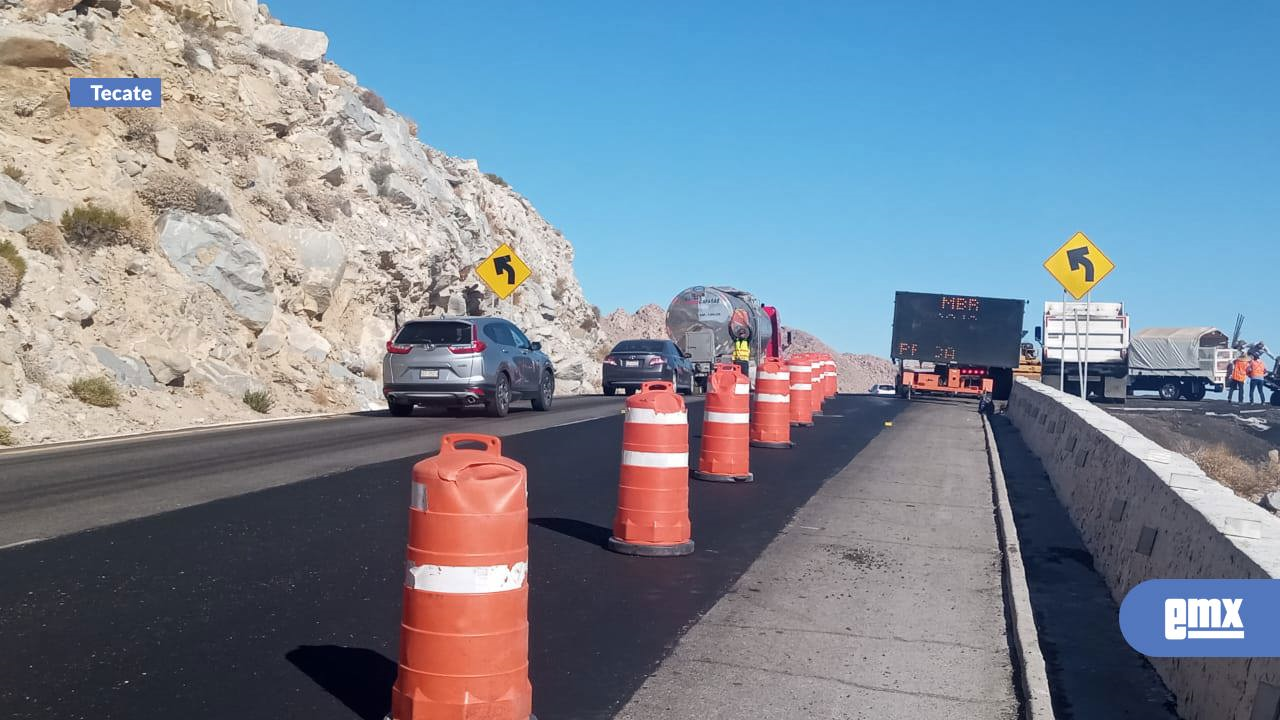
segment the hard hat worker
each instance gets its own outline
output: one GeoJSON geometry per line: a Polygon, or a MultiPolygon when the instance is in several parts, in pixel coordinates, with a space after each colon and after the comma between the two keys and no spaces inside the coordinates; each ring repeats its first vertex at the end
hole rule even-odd
{"type": "MultiPolygon", "coordinates": [[[[1247,373],[1249,380],[1249,399],[1250,403],[1254,403],[1254,394],[1256,389],[1260,403],[1266,403],[1265,387],[1263,381],[1266,371],[1265,363],[1257,356],[1252,356],[1248,364],[1247,373]]],[[[1243,400],[1243,390],[1242,392],[1242,402],[1243,400]]]]}
{"type": "Polygon", "coordinates": [[[1244,404],[1244,392],[1245,384],[1248,378],[1248,372],[1250,361],[1249,356],[1242,354],[1232,362],[1228,383],[1228,403],[1232,402],[1232,392],[1238,392],[1239,396],[1239,403],[1244,404]]]}
{"type": "Polygon", "coordinates": [[[751,356],[750,340],[751,334],[751,328],[749,320],[745,311],[741,309],[735,309],[730,320],[730,333],[734,339],[733,360],[741,369],[744,376],[751,376],[749,371],[751,356]]]}

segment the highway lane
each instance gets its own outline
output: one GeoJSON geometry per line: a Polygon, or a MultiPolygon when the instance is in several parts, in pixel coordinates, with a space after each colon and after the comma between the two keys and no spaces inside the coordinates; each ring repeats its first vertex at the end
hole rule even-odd
{"type": "MultiPolygon", "coordinates": [[[[89,718],[181,715],[185,718],[383,718],[395,672],[409,475],[415,456],[335,472],[0,552],[0,643],[0,716],[89,718]]],[[[743,486],[693,482],[691,503],[697,552],[685,558],[651,559],[614,555],[603,549],[615,503],[621,418],[615,411],[597,420],[529,432],[504,438],[505,452],[526,464],[530,471],[532,675],[535,711],[545,718],[610,718],[671,649],[684,630],[716,602],[808,498],[857,454],[903,406],[892,398],[840,397],[815,428],[797,429],[797,449],[752,451],[757,483],[743,486]]],[[[311,428],[318,449],[325,443],[360,443],[311,428]]],[[[453,427],[482,430],[487,423],[465,421],[453,427]]],[[[429,433],[414,429],[416,447],[422,448],[429,433]]],[[[702,406],[694,405],[690,417],[697,428],[702,406]]]]}
{"type": "Polygon", "coordinates": [[[532,412],[524,402],[506,418],[494,419],[470,412],[452,418],[440,410],[418,410],[414,417],[393,418],[385,413],[359,414],[223,428],[198,429],[188,432],[48,448],[32,448],[0,453],[0,546],[51,537],[383,461],[417,455],[438,444],[441,434],[456,430],[504,435],[617,414],[622,406],[622,398],[558,397],[549,412],[532,412]]]}

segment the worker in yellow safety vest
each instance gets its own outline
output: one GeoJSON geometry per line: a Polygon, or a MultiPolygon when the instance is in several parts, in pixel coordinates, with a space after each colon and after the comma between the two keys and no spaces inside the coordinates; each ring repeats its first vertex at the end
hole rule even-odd
{"type": "Polygon", "coordinates": [[[741,368],[744,375],[749,375],[750,353],[750,345],[748,340],[744,338],[740,338],[734,341],[733,361],[741,368]]]}

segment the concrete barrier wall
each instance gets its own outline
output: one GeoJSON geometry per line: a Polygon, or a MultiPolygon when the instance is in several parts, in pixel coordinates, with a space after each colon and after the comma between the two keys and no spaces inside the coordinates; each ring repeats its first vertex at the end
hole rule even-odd
{"type": "MultiPolygon", "coordinates": [[[[1122,421],[1087,402],[1040,383],[1018,378],[1008,405],[1007,414],[1046,469],[1057,494],[1067,510],[1118,603],[1132,587],[1146,580],[1166,578],[1280,578],[1280,518],[1241,498],[1207,476],[1188,457],[1166,451],[1122,421]]],[[[1280,710],[1280,659],[1227,659],[1151,658],[1151,662],[1178,700],[1179,713],[1190,720],[1272,720],[1280,710]]]]}

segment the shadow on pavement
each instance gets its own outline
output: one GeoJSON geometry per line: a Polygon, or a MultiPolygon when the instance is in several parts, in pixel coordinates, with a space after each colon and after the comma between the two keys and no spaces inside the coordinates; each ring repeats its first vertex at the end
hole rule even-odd
{"type": "Polygon", "coordinates": [[[333,645],[303,645],[285,654],[286,659],[363,720],[384,720],[390,710],[391,690],[397,675],[397,664],[374,650],[333,645]]]}
{"type": "Polygon", "coordinates": [[[612,529],[570,518],[554,517],[541,517],[539,518],[531,518],[529,523],[596,546],[605,547],[612,534],[612,529]]]}

